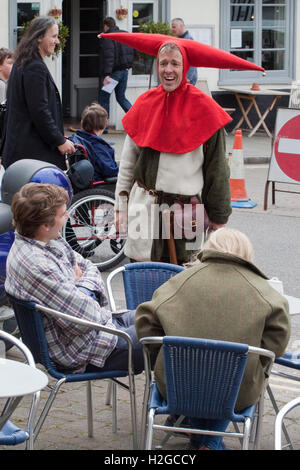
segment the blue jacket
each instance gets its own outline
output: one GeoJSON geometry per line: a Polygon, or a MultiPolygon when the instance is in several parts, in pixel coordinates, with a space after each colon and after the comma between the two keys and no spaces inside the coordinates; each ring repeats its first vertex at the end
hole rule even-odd
{"type": "Polygon", "coordinates": [[[94,166],[95,174],[94,176],[95,180],[98,180],[117,176],[119,169],[115,161],[115,152],[113,148],[103,139],[93,134],[83,130],[77,130],[76,133],[68,138],[75,144],[80,144],[86,148],[88,155],[89,159],[94,166]]]}

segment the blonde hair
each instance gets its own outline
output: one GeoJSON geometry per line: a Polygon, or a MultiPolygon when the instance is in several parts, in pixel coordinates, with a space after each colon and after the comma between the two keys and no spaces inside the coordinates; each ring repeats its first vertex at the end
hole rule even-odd
{"type": "Polygon", "coordinates": [[[247,236],[241,232],[237,230],[225,227],[217,230],[211,234],[208,240],[204,243],[203,249],[208,249],[239,256],[247,261],[252,262],[254,257],[254,252],[252,244],[247,236]]]}
{"type": "Polygon", "coordinates": [[[173,42],[165,42],[161,47],[158,52],[158,57],[162,52],[166,52],[169,53],[175,51],[177,51],[182,55],[180,48],[173,42]]]}

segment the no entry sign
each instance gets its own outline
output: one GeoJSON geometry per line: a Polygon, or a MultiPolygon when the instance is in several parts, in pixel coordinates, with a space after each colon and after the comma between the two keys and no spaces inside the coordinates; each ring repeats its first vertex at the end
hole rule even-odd
{"type": "Polygon", "coordinates": [[[270,181],[282,182],[298,184],[300,183],[300,109],[279,108],[277,112],[275,130],[275,135],[270,164],[268,179],[270,181]]]}

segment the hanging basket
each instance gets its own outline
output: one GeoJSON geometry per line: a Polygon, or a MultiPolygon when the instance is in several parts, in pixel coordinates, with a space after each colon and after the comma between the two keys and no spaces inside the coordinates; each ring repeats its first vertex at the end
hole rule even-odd
{"type": "Polygon", "coordinates": [[[48,15],[49,16],[56,18],[54,19],[58,19],[60,18],[62,14],[62,10],[57,8],[58,7],[53,7],[55,8],[50,9],[48,15]]]}
{"type": "Polygon", "coordinates": [[[116,10],[116,15],[117,19],[122,20],[126,18],[127,18],[128,14],[128,10],[125,8],[121,6],[120,8],[116,10]]]}

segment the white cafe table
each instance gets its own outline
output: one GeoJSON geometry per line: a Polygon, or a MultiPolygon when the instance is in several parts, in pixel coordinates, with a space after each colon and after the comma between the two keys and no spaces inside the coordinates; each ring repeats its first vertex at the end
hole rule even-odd
{"type": "Polygon", "coordinates": [[[46,374],[38,369],[35,368],[24,363],[4,358],[0,358],[0,398],[8,398],[4,409],[0,417],[0,430],[9,418],[23,397],[23,396],[35,393],[44,388],[48,383],[48,379],[46,374]]]}
{"type": "Polygon", "coordinates": [[[290,315],[295,315],[300,314],[300,299],[293,296],[285,295],[284,296],[287,300],[289,304],[289,311],[290,315]]]}
{"type": "Polygon", "coordinates": [[[233,132],[241,126],[244,121],[246,122],[251,131],[247,137],[252,137],[256,132],[262,124],[265,131],[270,138],[272,135],[265,122],[268,115],[273,109],[278,99],[279,99],[283,96],[289,96],[290,92],[275,90],[277,89],[270,89],[260,86],[259,90],[252,90],[250,86],[249,87],[241,86],[237,88],[233,87],[220,87],[220,89],[230,92],[234,95],[237,101],[242,114],[242,116],[238,123],[234,126],[233,132]],[[269,96],[273,97],[271,104],[267,106],[267,107],[263,114],[262,114],[257,103],[257,95],[269,96]],[[248,117],[248,114],[253,106],[254,106],[258,118],[258,122],[253,126],[248,117]],[[246,110],[244,106],[242,100],[250,101],[246,110]]]}

